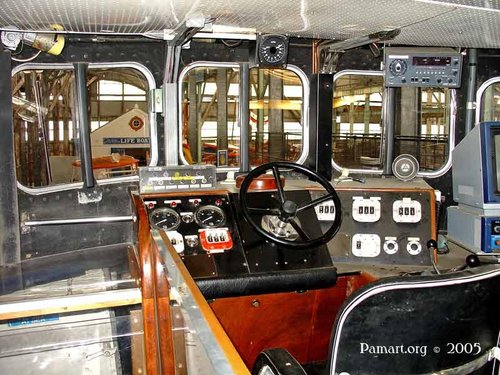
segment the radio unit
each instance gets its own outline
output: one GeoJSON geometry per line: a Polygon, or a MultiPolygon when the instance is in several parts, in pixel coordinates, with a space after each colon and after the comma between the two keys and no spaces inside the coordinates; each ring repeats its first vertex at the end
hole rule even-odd
{"type": "Polygon", "coordinates": [[[413,86],[418,87],[437,87],[458,88],[461,84],[461,76],[463,56],[455,50],[450,48],[424,48],[402,47],[387,47],[385,50],[385,87],[392,87],[413,86]]]}

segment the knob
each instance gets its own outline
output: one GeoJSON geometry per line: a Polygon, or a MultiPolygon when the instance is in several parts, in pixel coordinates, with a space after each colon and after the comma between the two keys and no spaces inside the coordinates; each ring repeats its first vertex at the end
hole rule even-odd
{"type": "Polygon", "coordinates": [[[473,254],[466,256],[466,264],[471,268],[477,267],[481,264],[480,260],[478,256],[474,254],[473,254]]]}
{"type": "Polygon", "coordinates": [[[405,61],[401,60],[397,59],[399,60],[395,60],[390,64],[389,69],[389,70],[393,75],[397,76],[400,76],[404,74],[405,73],[407,69],[407,65],[405,61]]]}
{"type": "Polygon", "coordinates": [[[433,250],[433,249],[437,248],[437,242],[433,239],[427,241],[426,245],[429,250],[433,250]]]}
{"type": "Polygon", "coordinates": [[[497,225],[493,226],[493,232],[499,234],[500,232],[500,225],[497,225]]]}

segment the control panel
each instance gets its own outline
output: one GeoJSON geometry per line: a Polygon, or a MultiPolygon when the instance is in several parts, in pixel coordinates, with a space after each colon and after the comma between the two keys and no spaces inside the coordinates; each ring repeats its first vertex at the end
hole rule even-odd
{"type": "Polygon", "coordinates": [[[401,47],[387,47],[385,50],[385,86],[390,87],[415,86],[416,87],[439,87],[458,88],[461,84],[461,77],[463,57],[459,52],[453,49],[431,48],[401,47]]]}
{"type": "Polygon", "coordinates": [[[187,256],[195,254],[213,254],[232,250],[235,244],[239,244],[237,230],[234,225],[234,220],[228,196],[224,195],[207,195],[191,196],[177,198],[159,197],[145,197],[144,200],[149,216],[150,225],[155,228],[164,230],[169,238],[175,250],[183,256],[187,256]]]}
{"type": "MultiPolygon", "coordinates": [[[[343,218],[341,227],[338,233],[328,245],[329,250],[334,262],[351,262],[410,265],[430,265],[430,255],[426,247],[426,242],[433,237],[435,232],[433,216],[435,215],[434,202],[434,190],[429,187],[422,189],[387,188],[381,189],[372,188],[358,189],[353,189],[337,186],[336,190],[342,203],[343,218]]],[[[316,206],[316,213],[324,230],[333,219],[333,216],[328,216],[316,206]]],[[[317,192],[311,192],[312,198],[316,199],[323,193],[317,192]]],[[[500,245],[500,220],[498,228],[500,245]]]]}

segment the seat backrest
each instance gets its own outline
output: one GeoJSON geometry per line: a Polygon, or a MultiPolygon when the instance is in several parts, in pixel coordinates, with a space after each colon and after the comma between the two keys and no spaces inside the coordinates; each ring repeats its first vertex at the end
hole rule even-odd
{"type": "Polygon", "coordinates": [[[500,325],[500,265],[485,265],[474,269],[439,275],[417,276],[403,276],[384,279],[361,288],[346,301],[338,315],[332,331],[329,360],[329,374],[391,375],[440,373],[445,374],[470,374],[478,368],[483,369],[473,373],[491,373],[492,367],[499,364],[488,360],[489,350],[498,345],[500,325]]]}

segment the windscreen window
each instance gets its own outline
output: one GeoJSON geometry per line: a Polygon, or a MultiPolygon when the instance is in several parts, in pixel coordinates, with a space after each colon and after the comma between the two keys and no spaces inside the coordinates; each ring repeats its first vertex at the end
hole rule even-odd
{"type": "MultiPolygon", "coordinates": [[[[335,74],[334,85],[332,143],[332,154],[333,164],[336,169],[349,169],[357,172],[379,174],[383,171],[388,141],[385,136],[384,104],[386,94],[382,72],[346,71],[335,74]]],[[[405,153],[414,156],[419,163],[421,173],[427,173],[429,177],[436,175],[445,169],[450,157],[450,136],[452,113],[452,94],[449,88],[426,88],[402,87],[395,90],[394,158],[405,153]]]]}
{"type": "MultiPolygon", "coordinates": [[[[79,126],[84,126],[77,123],[74,84],[75,79],[73,69],[69,65],[67,69],[48,69],[42,68],[20,70],[12,76],[13,97],[13,115],[15,132],[16,169],[18,182],[28,187],[40,187],[81,181],[81,167],[79,151],[79,126]]],[[[139,166],[148,164],[151,157],[150,140],[150,129],[147,96],[150,88],[146,77],[137,69],[124,67],[96,68],[89,67],[87,74],[87,82],[89,106],[89,124],[92,152],[93,173],[96,179],[120,177],[136,174],[139,166]]]]}
{"type": "Polygon", "coordinates": [[[357,169],[369,169],[374,170],[381,169],[382,119],[383,78],[382,74],[372,74],[354,73],[340,75],[335,78],[334,87],[333,105],[332,154],[333,160],[340,168],[357,169]]]}
{"type": "MultiPolygon", "coordinates": [[[[182,75],[181,119],[182,125],[182,159],[189,164],[211,164],[220,167],[239,167],[240,161],[239,84],[240,76],[238,67],[216,66],[199,66],[188,68],[182,75]]],[[[303,102],[304,93],[303,82],[296,72],[286,69],[267,69],[251,68],[250,73],[250,82],[249,105],[250,113],[248,126],[249,144],[242,146],[249,149],[250,164],[254,166],[273,161],[297,161],[302,153],[304,132],[303,102]]]]}

